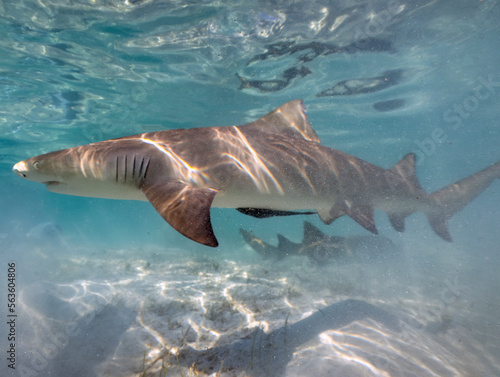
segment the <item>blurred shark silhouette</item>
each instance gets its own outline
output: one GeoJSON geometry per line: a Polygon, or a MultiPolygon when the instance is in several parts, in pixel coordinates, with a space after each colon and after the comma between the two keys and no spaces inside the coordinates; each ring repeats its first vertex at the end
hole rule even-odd
{"type": "MultiPolygon", "coordinates": [[[[316,41],[307,43],[296,43],[292,41],[277,42],[266,46],[266,52],[256,55],[248,61],[247,66],[253,65],[258,62],[270,59],[275,60],[282,56],[287,56],[287,60],[294,56],[297,59],[294,65],[286,69],[278,76],[273,79],[264,80],[262,79],[249,79],[237,74],[236,75],[240,81],[240,90],[253,88],[258,90],[263,93],[279,91],[287,87],[297,79],[303,78],[308,75],[314,73],[308,68],[304,64],[314,60],[320,56],[325,56],[333,54],[352,54],[362,52],[393,52],[395,51],[390,42],[387,40],[375,38],[366,38],[347,45],[343,46],[320,42],[316,41]]],[[[336,86],[317,95],[319,96],[332,95],[339,95],[337,94],[327,94],[330,92],[337,93],[339,88],[336,86]]],[[[361,79],[363,82],[359,85],[373,85],[373,79],[361,79]]],[[[339,84],[345,88],[356,80],[346,80],[339,84]]],[[[267,73],[269,69],[259,69],[258,71],[267,73]]],[[[283,62],[284,66],[288,63],[283,62]]]]}
{"type": "MultiPolygon", "coordinates": [[[[160,131],[125,137],[62,150],[30,158],[14,165],[13,171],[23,178],[45,184],[51,192],[82,196],[149,201],[161,216],[181,234],[204,245],[215,247],[218,243],[213,231],[210,216],[210,207],[258,209],[283,212],[308,209],[316,211],[326,225],[346,214],[375,235],[377,231],[374,221],[374,208],[387,212],[390,222],[397,231],[404,231],[404,218],[419,210],[426,214],[433,229],[444,240],[451,241],[447,223],[450,218],[484,190],[496,179],[500,177],[500,161],[481,171],[428,195],[420,186],[415,173],[415,155],[410,153],[391,169],[384,169],[340,151],[323,146],[309,123],[302,100],[295,100],[285,104],[260,119],[242,126],[197,128],[160,131]]],[[[254,215],[251,209],[246,214],[254,215]]]]}
{"type": "Polygon", "coordinates": [[[296,243],[291,241],[282,235],[278,233],[278,246],[273,246],[254,236],[252,233],[242,229],[239,230],[244,239],[255,251],[265,259],[280,260],[293,255],[300,255],[307,256],[309,260],[317,264],[333,262],[341,264],[356,261],[369,261],[398,255],[399,251],[394,243],[388,237],[370,235],[341,237],[337,236],[329,236],[322,232],[317,227],[306,221],[304,223],[304,235],[301,243],[296,243]]]}
{"type": "Polygon", "coordinates": [[[381,76],[368,78],[345,80],[338,82],[336,85],[317,94],[317,97],[334,96],[348,96],[358,94],[374,93],[398,84],[401,82],[404,75],[404,70],[399,69],[384,72],[381,76]]]}

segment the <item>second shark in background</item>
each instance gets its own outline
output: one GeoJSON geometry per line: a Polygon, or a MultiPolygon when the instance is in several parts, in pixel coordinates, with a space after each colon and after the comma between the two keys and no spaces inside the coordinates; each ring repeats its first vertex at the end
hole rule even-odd
{"type": "Polygon", "coordinates": [[[265,259],[276,260],[281,260],[287,257],[300,255],[308,257],[311,262],[319,264],[326,263],[342,263],[365,262],[390,258],[401,255],[401,251],[389,238],[382,236],[368,235],[339,237],[341,236],[328,236],[309,222],[304,221],[304,235],[301,243],[296,243],[291,241],[282,235],[278,234],[278,245],[274,246],[258,238],[252,233],[242,229],[239,230],[248,245],[249,245],[260,255],[265,259]]]}

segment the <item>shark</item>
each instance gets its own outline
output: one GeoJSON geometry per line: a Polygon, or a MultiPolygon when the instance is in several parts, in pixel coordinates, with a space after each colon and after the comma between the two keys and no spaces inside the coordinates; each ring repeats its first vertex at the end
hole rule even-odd
{"type": "Polygon", "coordinates": [[[298,243],[292,241],[278,233],[278,245],[274,246],[255,236],[253,233],[240,228],[240,233],[247,244],[260,255],[263,259],[279,261],[291,256],[305,256],[312,262],[319,265],[332,262],[339,264],[357,261],[371,261],[377,258],[392,257],[398,256],[399,251],[395,244],[388,238],[383,236],[368,235],[342,236],[330,236],[324,233],[318,228],[308,221],[304,221],[303,228],[304,228],[302,241],[298,243]]]}
{"type": "Polygon", "coordinates": [[[409,153],[391,169],[383,168],[338,150],[324,146],[311,126],[302,100],[292,100],[253,122],[239,126],[206,127],[158,131],[123,137],[47,153],[18,162],[13,167],[13,172],[22,178],[45,184],[48,190],[55,193],[101,198],[149,201],[162,218],[185,237],[204,245],[216,247],[218,242],[213,230],[210,214],[211,207],[236,208],[246,214],[257,217],[282,215],[299,210],[315,211],[324,224],[330,224],[345,214],[374,234],[378,234],[374,219],[374,209],[386,211],[393,227],[401,233],[405,228],[405,218],[418,211],[425,213],[433,230],[446,241],[452,241],[448,228],[448,220],[484,190],[496,179],[500,178],[500,160],[478,172],[430,194],[423,189],[417,179],[415,154],[409,153]]]}

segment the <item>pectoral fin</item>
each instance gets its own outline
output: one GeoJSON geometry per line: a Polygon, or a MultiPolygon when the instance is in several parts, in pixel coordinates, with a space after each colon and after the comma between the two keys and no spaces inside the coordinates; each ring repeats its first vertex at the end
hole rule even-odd
{"type": "Polygon", "coordinates": [[[213,232],[210,217],[210,210],[212,202],[218,190],[213,189],[192,187],[179,182],[158,182],[150,185],[146,184],[141,188],[145,195],[159,214],[175,229],[183,235],[196,242],[213,247],[218,247],[218,242],[213,232]]]}
{"type": "Polygon", "coordinates": [[[315,212],[307,211],[303,212],[289,211],[276,210],[261,208],[236,208],[236,210],[243,214],[257,218],[267,218],[277,216],[281,216],[304,215],[308,215],[315,214],[315,212]]]}

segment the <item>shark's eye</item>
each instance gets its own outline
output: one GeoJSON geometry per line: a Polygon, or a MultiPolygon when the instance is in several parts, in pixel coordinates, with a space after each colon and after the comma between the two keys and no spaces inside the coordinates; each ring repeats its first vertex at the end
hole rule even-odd
{"type": "Polygon", "coordinates": [[[39,161],[35,161],[33,164],[34,168],[37,170],[38,170],[40,165],[39,161]]]}

